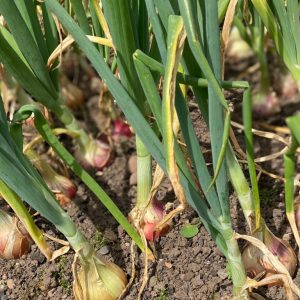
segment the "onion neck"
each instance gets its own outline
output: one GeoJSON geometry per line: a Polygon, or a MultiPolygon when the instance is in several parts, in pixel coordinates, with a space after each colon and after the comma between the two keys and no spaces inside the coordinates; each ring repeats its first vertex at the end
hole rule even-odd
{"type": "Polygon", "coordinates": [[[244,174],[235,156],[231,145],[228,145],[228,148],[226,152],[226,159],[230,180],[235,191],[237,195],[238,199],[251,232],[253,232],[255,228],[255,217],[254,206],[252,197],[252,193],[244,174]]]}
{"type": "Polygon", "coordinates": [[[136,208],[145,208],[148,204],[148,199],[150,192],[152,184],[152,161],[151,156],[149,152],[138,136],[136,136],[136,140],[137,162],[137,201],[136,208]]]}
{"type": "Polygon", "coordinates": [[[233,293],[234,299],[244,300],[249,299],[248,291],[244,287],[246,283],[247,279],[246,273],[237,241],[234,236],[234,231],[233,231],[231,223],[222,223],[223,230],[222,235],[223,235],[227,248],[226,256],[230,269],[233,286],[233,293]]]}
{"type": "Polygon", "coordinates": [[[82,129],[73,114],[69,109],[62,101],[63,100],[59,100],[59,102],[54,109],[52,107],[52,110],[59,119],[66,127],[68,129],[77,133],[78,135],[77,141],[81,149],[85,149],[86,147],[89,143],[91,139],[85,130],[82,129]]]}

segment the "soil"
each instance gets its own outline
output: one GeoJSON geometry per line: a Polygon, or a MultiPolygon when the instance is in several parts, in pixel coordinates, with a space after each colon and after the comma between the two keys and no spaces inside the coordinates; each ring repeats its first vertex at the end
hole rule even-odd
{"type": "MultiPolygon", "coordinates": [[[[187,208],[184,212],[175,218],[170,231],[155,243],[157,260],[149,265],[149,280],[143,294],[143,299],[164,300],[181,300],[230,299],[231,291],[231,282],[226,267],[226,260],[209,235],[203,225],[199,225],[199,233],[192,238],[187,239],[181,236],[179,232],[181,227],[188,223],[197,224],[199,220],[196,214],[191,208],[187,208]]],[[[6,261],[0,259],[0,300],[12,299],[25,300],[44,300],[73,299],[72,288],[72,275],[71,268],[74,256],[73,250],[49,263],[34,244],[30,253],[16,260],[6,261]]],[[[67,208],[69,214],[97,250],[97,253],[114,262],[124,269],[129,278],[131,274],[131,240],[98,200],[91,194],[81,182],[74,178],[78,186],[78,192],[75,200],[71,202],[67,208]]],[[[127,163],[130,156],[135,153],[134,138],[121,141],[115,145],[115,155],[113,163],[102,171],[94,174],[96,179],[123,212],[126,216],[135,204],[136,186],[129,184],[130,173],[127,167],[127,163]]],[[[261,191],[263,216],[274,234],[287,240],[296,248],[284,211],[283,183],[262,174],[259,182],[261,191]]],[[[209,138],[202,119],[194,105],[191,109],[191,115],[202,147],[209,160],[209,138]]],[[[136,275],[132,286],[124,300],[136,300],[143,274],[143,255],[137,250],[136,261],[136,275]]],[[[240,233],[246,233],[246,224],[235,195],[231,192],[230,201],[234,229],[240,233]]],[[[255,138],[255,147],[256,157],[279,151],[283,147],[278,141],[259,138],[255,138]]],[[[283,287],[272,287],[270,288],[261,288],[256,291],[267,299],[281,300],[286,298],[283,287]]],[[[50,224],[38,215],[35,219],[40,228],[49,235],[63,239],[62,235],[50,224]]],[[[159,197],[163,202],[173,202],[174,197],[170,184],[167,180],[160,188],[159,197]]],[[[261,165],[269,171],[282,175],[282,159],[278,158],[261,165]]],[[[234,117],[239,122],[239,116],[241,93],[231,92],[227,95],[234,102],[236,113],[234,117]]],[[[272,124],[281,124],[282,116],[278,115],[272,118],[272,124]]],[[[235,130],[240,144],[243,148],[243,138],[240,130],[235,130]]],[[[93,133],[97,132],[96,125],[89,119],[88,125],[93,133]]],[[[88,110],[77,114],[83,120],[87,120],[88,110]]],[[[296,284],[300,285],[300,272],[298,271],[294,280],[296,284]]],[[[81,88],[85,90],[88,79],[81,82],[81,88]]],[[[90,91],[85,94],[85,99],[90,99],[92,95],[90,91]]],[[[50,240],[51,245],[56,249],[60,246],[50,240]]],[[[295,103],[293,108],[283,108],[295,112],[295,103]]],[[[245,244],[240,242],[241,249],[245,244]]],[[[300,109],[299,101],[296,108],[300,109]]],[[[66,143],[71,144],[67,138],[66,143]]]]}

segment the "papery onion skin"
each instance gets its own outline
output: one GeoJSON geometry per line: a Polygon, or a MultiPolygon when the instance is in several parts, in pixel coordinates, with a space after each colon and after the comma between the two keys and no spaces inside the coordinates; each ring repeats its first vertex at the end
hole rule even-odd
{"type": "Polygon", "coordinates": [[[260,263],[262,255],[261,251],[256,247],[251,244],[247,244],[244,249],[242,253],[242,258],[243,262],[247,275],[251,278],[253,278],[260,274],[261,274],[265,271],[264,267],[260,263]]]}
{"type": "Polygon", "coordinates": [[[83,91],[73,84],[69,82],[68,82],[63,86],[62,87],[62,96],[64,100],[66,105],[71,109],[75,109],[80,107],[83,105],[84,99],[83,91]]]}
{"type": "MultiPolygon", "coordinates": [[[[286,267],[289,272],[291,276],[294,276],[297,266],[297,259],[296,255],[294,251],[287,241],[285,241],[276,237],[271,231],[267,229],[265,232],[265,243],[268,247],[271,252],[276,256],[277,256],[281,263],[286,267]]],[[[271,273],[273,269],[272,265],[269,269],[271,273]]]]}
{"type": "MultiPolygon", "coordinates": [[[[287,269],[291,276],[294,276],[297,266],[297,258],[295,253],[289,243],[283,240],[278,238],[265,226],[265,229],[263,229],[263,241],[273,255],[277,256],[279,260],[287,269]]],[[[262,274],[266,277],[276,274],[276,270],[270,262],[267,256],[262,253],[258,248],[251,244],[247,244],[243,251],[242,256],[243,262],[248,276],[252,278],[262,274]]]]}
{"type": "Polygon", "coordinates": [[[19,220],[15,217],[10,216],[9,214],[1,210],[0,211],[0,258],[8,260],[13,259],[19,259],[22,255],[27,254],[30,250],[32,244],[32,240],[30,236],[19,220]]]}
{"type": "Polygon", "coordinates": [[[50,178],[44,177],[45,181],[50,189],[55,193],[57,199],[63,207],[70,202],[70,200],[74,198],[75,197],[77,192],[77,188],[73,182],[71,180],[64,176],[57,174],[52,178],[50,178]]]}
{"type": "Polygon", "coordinates": [[[297,228],[300,233],[300,196],[297,196],[294,202],[294,203],[295,219],[297,228]]]}
{"type": "Polygon", "coordinates": [[[39,170],[48,187],[52,190],[61,206],[64,207],[75,197],[77,192],[77,188],[75,184],[68,178],[55,172],[51,167],[47,167],[44,171],[41,167],[39,170]]]}
{"type": "Polygon", "coordinates": [[[38,155],[34,150],[28,149],[25,154],[27,156],[43,178],[47,185],[53,192],[56,196],[56,198],[63,207],[67,205],[76,195],[77,191],[77,187],[70,179],[65,176],[58,174],[47,161],[43,157],[38,155]]]}
{"type": "Polygon", "coordinates": [[[109,263],[105,262],[94,256],[87,261],[86,260],[75,278],[73,286],[75,300],[115,300],[119,298],[125,288],[127,284],[127,279],[125,274],[122,269],[113,263],[109,263]]]}

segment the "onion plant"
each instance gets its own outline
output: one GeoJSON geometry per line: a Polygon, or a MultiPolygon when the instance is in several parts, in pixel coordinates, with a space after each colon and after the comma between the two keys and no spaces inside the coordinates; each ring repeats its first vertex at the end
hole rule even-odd
{"type": "MultiPolygon", "coordinates": [[[[65,106],[60,96],[56,86],[57,80],[52,80],[52,77],[56,78],[56,70],[49,71],[46,67],[48,57],[57,44],[56,33],[53,19],[46,3],[42,3],[40,7],[35,7],[34,3],[30,1],[21,1],[16,4],[10,5],[10,2],[1,2],[0,11],[4,16],[9,26],[10,32],[2,25],[1,30],[0,39],[2,40],[0,48],[0,60],[7,68],[9,72],[27,92],[31,94],[33,98],[37,100],[53,111],[57,116],[75,136],[79,136],[80,142],[85,148],[89,143],[89,137],[87,133],[81,129],[73,115],[65,106]],[[37,22],[38,15],[37,12],[40,8],[44,19],[44,33],[41,27],[32,26],[37,22]],[[47,50],[46,46],[50,47],[47,50]]],[[[85,175],[80,166],[76,164],[75,171],[81,176],[90,178],[83,181],[93,182],[88,184],[94,192],[105,202],[110,206],[110,210],[118,211],[116,219],[124,223],[135,237],[134,240],[138,240],[137,236],[129,225],[122,213],[116,208],[112,201],[99,186],[90,176],[85,175]]],[[[79,4],[80,9],[84,8],[79,4]]]]}
{"type": "MultiPolygon", "coordinates": [[[[114,264],[105,262],[103,258],[96,256],[94,250],[82,233],[78,229],[66,212],[60,206],[40,175],[27,159],[22,152],[23,139],[22,141],[21,121],[31,116],[32,112],[35,112],[35,121],[36,125],[41,124],[41,133],[48,131],[47,138],[45,137],[50,144],[54,141],[54,149],[64,149],[53,134],[39,110],[33,106],[24,106],[14,117],[13,124],[9,127],[4,110],[1,98],[0,105],[0,154],[1,170],[0,175],[1,183],[1,194],[6,195],[8,199],[13,199],[9,204],[13,204],[14,199],[9,195],[9,191],[26,202],[33,208],[57,227],[57,228],[67,239],[79,258],[82,266],[78,273],[76,260],[73,271],[74,273],[74,292],[76,299],[96,299],[100,295],[101,299],[117,299],[124,289],[126,285],[126,277],[123,271],[114,264]]],[[[82,171],[78,163],[72,163],[75,159],[70,155],[64,154],[68,161],[71,162],[75,170],[79,173],[84,181],[89,179],[88,174],[82,171]]],[[[31,219],[23,213],[23,219],[31,226],[31,219]]],[[[13,206],[17,208],[16,212],[22,213],[15,199],[13,206]]],[[[35,232],[33,238],[38,237],[38,232],[35,232]]],[[[105,194],[100,192],[102,197],[106,198],[105,194]]]]}
{"type": "Polygon", "coordinates": [[[292,229],[295,238],[299,248],[300,247],[299,224],[299,212],[298,205],[296,205],[296,209],[295,211],[294,196],[295,191],[294,184],[294,179],[296,171],[296,151],[300,144],[300,136],[299,132],[300,120],[300,114],[293,116],[286,119],[287,124],[291,131],[291,140],[290,145],[288,150],[284,156],[285,178],[285,192],[286,210],[286,214],[292,229]]]}
{"type": "MultiPolygon", "coordinates": [[[[89,43],[84,34],[63,8],[55,1],[46,1],[49,8],[58,18],[61,23],[69,32],[89,59],[98,73],[107,84],[111,92],[130,123],[143,143],[161,167],[171,178],[173,184],[177,171],[187,201],[197,210],[207,228],[227,258],[231,269],[235,296],[242,298],[247,298],[247,291],[242,289],[246,281],[246,276],[237,242],[232,228],[229,211],[226,165],[219,158],[222,151],[223,132],[227,133],[228,129],[224,130],[223,110],[227,105],[218,83],[220,76],[220,59],[213,59],[218,53],[219,46],[218,19],[216,1],[204,7],[202,13],[207,13],[206,19],[208,25],[204,34],[214,42],[205,49],[208,54],[206,58],[198,37],[195,43],[192,36],[198,28],[193,27],[189,19],[195,19],[193,8],[187,1],[179,2],[180,11],[183,17],[170,16],[168,22],[168,13],[163,21],[168,28],[167,32],[162,26],[155,13],[154,2],[146,1],[147,9],[151,22],[153,18],[153,36],[159,48],[161,60],[165,64],[169,61],[165,79],[171,83],[170,88],[165,88],[163,103],[169,99],[169,109],[171,104],[171,110],[176,109],[181,129],[191,155],[198,179],[194,179],[192,172],[187,165],[182,153],[176,142],[168,139],[170,135],[170,121],[163,119],[172,116],[162,106],[153,76],[148,77],[149,82],[153,84],[155,88],[150,90],[153,95],[146,95],[150,107],[157,107],[156,111],[151,111],[156,119],[157,124],[161,124],[162,143],[145,118],[142,110],[137,106],[137,101],[127,88],[115,78],[107,65],[95,47],[89,43]],[[199,63],[210,80],[209,84],[209,97],[211,105],[210,130],[212,131],[213,161],[215,169],[218,165],[218,175],[215,179],[217,187],[213,185],[208,189],[212,180],[201,152],[188,112],[187,104],[184,100],[172,74],[176,74],[177,70],[176,65],[180,60],[180,52],[176,52],[177,45],[175,41],[179,41],[179,35],[184,36],[185,32],[183,24],[186,26],[187,34],[190,45],[194,52],[195,58],[191,56],[190,66],[196,66],[200,71],[199,63]],[[173,175],[170,171],[172,156],[169,151],[170,147],[174,147],[177,167],[173,164],[173,175]],[[203,199],[199,187],[199,182],[204,192],[208,202],[203,199]],[[169,37],[167,42],[164,37],[166,31],[169,37]],[[215,113],[218,113],[218,118],[213,118],[215,113]],[[161,40],[156,34],[162,34],[161,40]],[[212,68],[218,76],[216,79],[212,68]],[[165,120],[168,124],[164,125],[165,120]]],[[[130,3],[113,1],[109,4],[104,2],[104,15],[106,5],[114,5],[116,9],[110,13],[117,13],[124,10],[128,12],[130,3]]],[[[127,28],[129,21],[125,19],[126,13],[120,18],[113,18],[111,22],[124,21],[123,28],[127,28]]],[[[209,110],[208,104],[204,98],[201,104],[206,111],[205,116],[209,118],[208,114],[209,110]]],[[[166,2],[166,9],[173,9],[169,2],[166,2]]],[[[181,198],[180,186],[178,193],[175,186],[176,194],[181,198]]],[[[148,74],[140,73],[139,78],[148,74]]],[[[148,93],[144,87],[144,94],[148,93]]],[[[223,149],[223,157],[225,153],[223,149]]]]}
{"type": "MultiPolygon", "coordinates": [[[[58,77],[57,62],[52,63],[51,68],[47,69],[47,62],[49,57],[58,45],[58,34],[54,20],[44,3],[37,4],[32,1],[22,1],[17,2],[3,1],[0,6],[0,12],[7,22],[6,26],[0,25],[0,32],[1,45],[0,54],[0,62],[4,64],[8,71],[35,100],[41,103],[56,115],[59,120],[69,129],[77,132],[78,136],[76,140],[78,147],[78,155],[86,165],[98,168],[103,168],[107,160],[103,155],[105,156],[107,152],[102,150],[102,145],[99,141],[92,139],[85,130],[81,128],[78,122],[71,111],[66,105],[59,90],[59,82],[58,77]],[[44,27],[40,26],[40,19],[42,20],[44,27]]],[[[76,14],[82,14],[83,7],[80,1],[74,1],[74,10],[76,14]]],[[[89,27],[83,25],[88,35],[89,27]]]]}
{"type": "MultiPolygon", "coordinates": [[[[132,68],[131,64],[121,75],[121,82],[116,79],[95,47],[91,45],[78,26],[54,0],[45,0],[50,9],[73,37],[101,77],[107,84],[112,94],[142,142],[160,166],[170,178],[178,199],[184,204],[185,200],[196,209],[204,224],[229,262],[234,288],[234,293],[237,298],[247,298],[245,270],[232,227],[229,210],[227,181],[230,177],[238,196],[252,233],[261,232],[255,236],[267,244],[268,254],[262,256],[268,260],[268,255],[273,255],[271,260],[281,266],[291,248],[272,235],[261,218],[260,208],[251,137],[251,113],[249,116],[250,90],[248,84],[239,82],[235,83],[221,82],[217,1],[212,1],[205,3],[192,3],[188,1],[179,1],[178,3],[145,1],[152,31],[150,33],[152,40],[148,57],[139,48],[133,55],[135,67],[148,104],[155,119],[156,127],[151,128],[145,117],[144,108],[139,107],[140,101],[127,85],[134,73],[126,74],[132,68]],[[253,195],[228,142],[230,118],[230,109],[220,88],[225,86],[244,88],[245,106],[244,116],[247,126],[248,156],[253,195]],[[210,130],[214,172],[214,177],[210,176],[188,113],[188,108],[178,84],[179,82],[191,85],[197,102],[210,130]],[[177,113],[180,126],[192,164],[193,171],[187,164],[172,131],[172,124],[177,113]],[[163,97],[162,101],[157,90],[157,80],[161,72],[164,82],[163,97]],[[274,240],[284,252],[285,258],[280,257],[280,253],[274,251],[274,240]],[[184,72],[177,75],[177,70],[179,63],[184,72]],[[186,33],[188,44],[183,42],[186,33]],[[203,198],[200,185],[206,200],[203,198]],[[226,170],[228,166],[229,178],[226,170]],[[158,139],[162,136],[162,142],[158,139]],[[182,55],[181,50],[184,44],[182,55]],[[224,160],[225,155],[227,164],[224,160]]],[[[113,40],[123,38],[124,54],[120,48],[118,58],[122,68],[122,59],[132,52],[132,46],[126,45],[126,35],[132,23],[137,24],[140,16],[138,10],[131,7],[129,3],[119,3],[115,1],[103,1],[104,13],[108,21],[113,40]],[[120,28],[118,33],[114,27],[120,28]],[[132,14],[127,14],[131,8],[132,14]]],[[[157,225],[157,229],[183,207],[168,214],[164,220],[157,225]]],[[[274,266],[275,271],[281,270],[285,276],[290,276],[284,267],[274,266]]],[[[140,37],[132,27],[136,41],[140,37]]],[[[293,286],[293,292],[300,292],[293,286]]]]}
{"type": "Polygon", "coordinates": [[[299,90],[300,84],[300,74],[299,70],[300,48],[299,35],[300,37],[299,16],[299,12],[298,1],[294,0],[284,1],[279,1],[273,0],[269,1],[265,0],[252,0],[253,5],[259,15],[273,41],[277,51],[284,63],[291,73],[295,80],[299,90]]]}
{"type": "Polygon", "coordinates": [[[24,151],[25,154],[30,161],[33,165],[39,172],[50,189],[55,195],[57,200],[58,200],[62,207],[64,207],[76,196],[77,188],[76,186],[69,178],[58,173],[53,168],[46,160],[44,157],[42,157],[32,149],[29,148],[24,151]]]}
{"type": "MultiPolygon", "coordinates": [[[[300,71],[299,73],[300,46],[299,39],[300,35],[299,24],[299,12],[298,1],[290,0],[292,1],[259,1],[253,0],[252,3],[260,16],[274,43],[277,51],[279,55],[293,76],[297,84],[299,90],[300,86],[299,81],[300,71]]],[[[298,246],[300,246],[300,240],[295,218],[294,203],[294,176],[296,163],[295,158],[295,153],[299,143],[298,128],[300,123],[298,115],[286,119],[287,123],[291,131],[291,141],[289,149],[284,155],[285,173],[285,191],[286,209],[287,217],[289,221],[298,246]]]]}
{"type": "MultiPolygon", "coordinates": [[[[124,86],[144,117],[149,117],[150,112],[143,90],[139,81],[138,76],[133,63],[133,54],[136,49],[139,48],[148,53],[149,49],[149,36],[146,7],[144,1],[140,1],[137,10],[137,14],[133,18],[131,10],[134,9],[126,1],[122,3],[115,1],[102,1],[104,12],[103,16],[107,23],[114,48],[116,52],[116,64],[122,85],[124,86]],[[140,23],[140,27],[135,25],[140,23]]],[[[148,199],[152,183],[152,159],[149,151],[142,141],[137,132],[136,137],[137,167],[137,197],[135,209],[131,213],[131,217],[139,230],[145,225],[139,223],[144,223],[142,215],[145,214],[147,209],[152,211],[152,201],[149,202],[148,199]]],[[[94,6],[101,10],[99,3],[94,6]]],[[[147,234],[145,234],[151,236],[151,232],[147,234]]]]}
{"type": "Polygon", "coordinates": [[[267,116],[278,111],[278,100],[275,93],[271,87],[270,77],[266,53],[266,43],[267,39],[265,33],[265,27],[258,13],[254,8],[251,2],[248,5],[247,13],[244,13],[243,3],[240,3],[237,15],[234,17],[233,24],[238,30],[242,38],[252,50],[256,57],[259,65],[260,74],[259,89],[253,96],[253,108],[256,113],[261,116],[267,116]],[[246,17],[242,18],[244,14],[246,17]]]}
{"type": "MultiPolygon", "coordinates": [[[[287,286],[287,292],[300,293],[291,280],[291,275],[295,270],[291,265],[292,249],[270,232],[261,216],[259,194],[254,161],[250,88],[247,82],[222,82],[219,34],[219,25],[229,1],[155,1],[151,0],[139,1],[102,1],[103,7],[96,1],[90,1],[86,12],[80,1],[70,1],[74,14],[69,12],[55,0],[45,0],[42,5],[49,15],[53,14],[78,45],[107,86],[135,132],[138,158],[138,178],[137,209],[143,211],[153,196],[152,187],[151,156],[169,178],[180,204],[156,223],[152,231],[160,231],[173,217],[184,209],[186,202],[196,210],[202,222],[228,261],[235,299],[250,299],[248,287],[255,287],[281,279],[287,286]],[[243,113],[251,190],[229,142],[231,108],[223,93],[222,88],[243,88],[243,113]],[[179,84],[189,86],[209,130],[212,153],[212,171],[207,167],[189,112],[189,104],[179,84]],[[250,242],[242,256],[237,241],[241,236],[235,233],[231,222],[228,186],[229,179],[236,192],[252,236],[242,236],[250,242]],[[94,46],[89,38],[91,25],[94,34],[111,41],[112,53],[115,57],[111,64],[109,48],[94,46]],[[282,273],[260,282],[253,280],[248,283],[246,271],[254,275],[282,273]],[[190,163],[187,163],[186,156],[177,140],[177,124],[183,137],[190,163]],[[157,88],[160,81],[163,85],[162,98],[157,88]],[[118,68],[120,80],[114,75],[114,67],[118,68]],[[255,261],[249,262],[249,254],[255,261]],[[91,21],[86,17],[91,14],[91,21]]],[[[3,27],[0,39],[0,57],[14,77],[37,99],[58,99],[48,84],[48,78],[41,65],[30,64],[28,52],[21,53],[16,46],[18,39],[14,34],[16,30],[11,21],[10,28],[12,35],[3,27]]],[[[81,167],[68,151],[60,144],[38,109],[34,106],[24,106],[16,114],[13,121],[16,125],[33,113],[35,125],[38,131],[64,161],[91,189],[103,202],[141,248],[145,248],[139,237],[105,193],[81,167]]],[[[58,219],[53,219],[50,210],[44,213],[65,235],[75,249],[82,253],[72,237],[77,232],[64,212],[58,219]],[[71,229],[66,231],[59,222],[66,222],[71,229]]],[[[58,101],[51,109],[61,118],[65,117],[72,123],[70,116],[65,114],[58,101]]],[[[17,187],[13,179],[3,173],[1,177],[14,191],[17,187]]],[[[9,14],[12,10],[7,0],[2,2],[0,9],[9,14]]],[[[43,188],[47,190],[46,206],[49,201],[49,192],[43,182],[43,188]]],[[[86,243],[80,234],[80,243],[84,249],[86,243]]],[[[28,180],[34,177],[30,168],[28,180]]],[[[23,24],[18,16],[16,25],[23,24]]],[[[137,215],[137,224],[138,228],[141,215],[137,215]]],[[[13,170],[20,173],[18,164],[13,170]]],[[[10,162],[0,157],[8,166],[10,162]]],[[[26,194],[20,196],[27,202],[26,194]]]]}
{"type": "MultiPolygon", "coordinates": [[[[7,216],[3,213],[2,223],[1,238],[1,247],[3,252],[1,256],[6,259],[17,258],[16,252],[19,257],[28,251],[32,240],[33,240],[47,259],[52,260],[58,255],[64,253],[60,250],[53,253],[46,241],[40,229],[36,225],[32,217],[29,213],[26,206],[17,194],[11,189],[1,180],[0,183],[0,194],[13,210],[16,216],[14,220],[19,219],[23,225],[27,233],[20,231],[21,235],[17,232],[18,228],[17,224],[13,225],[11,224],[19,221],[12,222],[11,217],[7,216]],[[23,243],[24,236],[27,243],[23,243]],[[4,240],[8,240],[6,244],[4,244],[4,240]],[[6,219],[9,222],[5,222],[6,219]],[[15,238],[10,238],[13,236],[15,238]]],[[[69,247],[65,248],[67,251],[69,247]]]]}

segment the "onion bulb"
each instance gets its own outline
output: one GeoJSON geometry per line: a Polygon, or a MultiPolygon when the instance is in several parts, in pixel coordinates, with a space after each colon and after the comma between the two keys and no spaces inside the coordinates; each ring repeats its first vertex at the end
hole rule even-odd
{"type": "Polygon", "coordinates": [[[228,40],[227,54],[228,56],[240,59],[244,59],[249,57],[254,54],[253,53],[253,52],[249,46],[241,37],[239,31],[237,27],[233,27],[230,33],[229,42],[228,40]]]}
{"type": "Polygon", "coordinates": [[[283,98],[289,98],[287,99],[294,97],[298,94],[298,87],[296,82],[290,73],[285,73],[281,75],[280,76],[280,92],[283,98]]]}
{"type": "Polygon", "coordinates": [[[112,129],[113,127],[112,133],[112,137],[115,139],[117,139],[121,137],[128,137],[128,138],[132,136],[132,132],[129,125],[126,123],[120,118],[117,119],[112,121],[112,129]]]}
{"type": "Polygon", "coordinates": [[[58,200],[62,207],[65,207],[70,201],[72,199],[76,196],[77,190],[77,188],[71,180],[64,176],[60,175],[56,173],[54,177],[44,177],[44,179],[48,186],[53,192],[55,195],[57,200],[58,200]]]}
{"type": "Polygon", "coordinates": [[[52,190],[61,206],[64,207],[75,197],[77,192],[77,188],[73,182],[68,178],[64,176],[59,174],[41,157],[37,153],[32,150],[27,150],[25,154],[40,173],[48,187],[52,190]]]}
{"type": "Polygon", "coordinates": [[[85,149],[78,149],[76,153],[77,158],[82,162],[85,167],[92,167],[97,169],[100,170],[110,163],[112,158],[112,149],[110,145],[106,143],[99,140],[97,140],[91,139],[87,146],[86,144],[85,149]]]}
{"type": "Polygon", "coordinates": [[[93,255],[87,260],[82,261],[82,265],[78,273],[74,275],[74,281],[73,288],[75,300],[115,300],[119,298],[125,288],[127,284],[127,279],[125,274],[122,269],[115,264],[110,262],[106,262],[98,257],[93,255]]]}
{"type": "Polygon", "coordinates": [[[277,113],[280,112],[280,107],[278,98],[275,92],[269,92],[268,94],[262,93],[258,93],[253,96],[253,111],[256,116],[261,117],[268,117],[277,113]]]}
{"type": "Polygon", "coordinates": [[[163,219],[165,211],[164,210],[164,206],[161,201],[156,200],[158,199],[153,198],[150,203],[146,209],[142,222],[141,222],[144,233],[147,240],[152,241],[157,239],[168,231],[170,226],[167,224],[159,231],[156,230],[156,225],[163,219]]]}
{"type": "MultiPolygon", "coordinates": [[[[263,229],[258,233],[262,235],[262,240],[272,254],[276,256],[279,260],[287,269],[291,276],[293,276],[296,270],[297,264],[297,258],[295,253],[292,248],[287,241],[278,238],[270,231],[266,225],[263,225],[263,229]]],[[[267,256],[263,254],[263,252],[252,244],[247,244],[242,254],[243,262],[247,273],[249,277],[253,278],[260,274],[266,273],[265,274],[266,277],[277,273],[276,270],[270,262],[267,256]]]]}
{"type": "Polygon", "coordinates": [[[19,219],[10,215],[1,209],[0,211],[0,258],[9,260],[10,259],[16,259],[29,252],[30,248],[32,244],[32,240],[30,236],[19,220],[19,219]]]}

